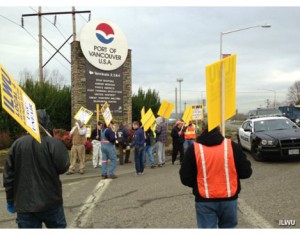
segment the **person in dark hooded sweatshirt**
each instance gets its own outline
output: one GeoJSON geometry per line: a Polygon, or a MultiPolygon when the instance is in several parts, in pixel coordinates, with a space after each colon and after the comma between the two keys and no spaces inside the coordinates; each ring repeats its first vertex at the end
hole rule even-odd
{"type": "Polygon", "coordinates": [[[187,149],[179,173],[182,184],[192,188],[195,199],[195,204],[198,228],[235,228],[238,222],[237,215],[237,198],[241,190],[240,179],[244,179],[249,178],[252,174],[251,164],[239,145],[229,139],[223,137],[218,126],[209,132],[207,123],[204,122],[201,135],[197,137],[196,142],[187,149]]]}
{"type": "Polygon", "coordinates": [[[41,228],[44,222],[47,228],[66,228],[67,225],[64,213],[62,191],[62,185],[58,175],[64,174],[69,169],[70,161],[68,151],[62,141],[49,136],[50,119],[45,110],[37,110],[37,114],[40,128],[41,143],[38,143],[32,136],[28,134],[16,140],[11,147],[6,161],[3,176],[3,180],[6,193],[7,206],[7,210],[12,213],[17,212],[17,223],[19,228],[41,228]]]}

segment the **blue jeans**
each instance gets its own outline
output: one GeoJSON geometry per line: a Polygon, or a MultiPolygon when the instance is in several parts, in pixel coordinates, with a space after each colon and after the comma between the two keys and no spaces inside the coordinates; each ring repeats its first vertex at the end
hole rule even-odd
{"type": "Polygon", "coordinates": [[[44,222],[47,228],[66,228],[67,224],[65,218],[65,216],[63,206],[58,207],[58,208],[42,212],[37,212],[29,213],[31,212],[25,213],[17,213],[17,220],[18,228],[42,228],[42,223],[44,222]]]}
{"type": "Polygon", "coordinates": [[[148,153],[149,161],[149,162],[151,166],[155,164],[154,159],[152,147],[151,145],[146,145],[144,149],[144,153],[143,160],[144,165],[146,165],[147,159],[146,161],[146,156],[148,153]]]}
{"type": "Polygon", "coordinates": [[[196,202],[195,207],[196,208],[197,222],[198,228],[217,228],[217,226],[220,228],[234,228],[236,227],[238,223],[237,214],[237,199],[231,201],[209,202],[196,202]]]}
{"type": "Polygon", "coordinates": [[[104,143],[106,142],[102,143],[101,142],[102,160],[102,175],[114,175],[115,173],[117,159],[117,155],[115,147],[115,145],[110,143],[104,143]],[[107,173],[107,165],[109,159],[111,161],[109,170],[107,173]]]}
{"type": "Polygon", "coordinates": [[[135,147],[135,153],[134,151],[135,159],[135,163],[136,173],[143,173],[144,171],[144,163],[143,159],[144,153],[144,148],[143,146],[141,147],[135,147]]]}
{"type": "Polygon", "coordinates": [[[192,144],[196,141],[193,139],[189,140],[185,140],[184,145],[184,152],[186,152],[186,150],[187,150],[189,146],[194,145],[192,144]]]}

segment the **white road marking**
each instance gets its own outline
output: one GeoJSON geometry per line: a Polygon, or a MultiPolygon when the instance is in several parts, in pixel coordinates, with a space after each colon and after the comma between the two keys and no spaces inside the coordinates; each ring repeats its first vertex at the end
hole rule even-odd
{"type": "Polygon", "coordinates": [[[241,212],[244,215],[244,219],[252,225],[253,225],[254,228],[273,228],[273,226],[266,220],[260,215],[251,208],[243,199],[239,198],[238,201],[238,207],[241,212]]]}
{"type": "Polygon", "coordinates": [[[106,179],[104,180],[100,180],[100,181],[95,187],[91,194],[86,200],[84,203],[84,205],[80,208],[79,212],[69,227],[72,228],[83,228],[87,226],[87,223],[90,215],[93,209],[96,205],[102,195],[112,180],[113,179],[106,179]]]}

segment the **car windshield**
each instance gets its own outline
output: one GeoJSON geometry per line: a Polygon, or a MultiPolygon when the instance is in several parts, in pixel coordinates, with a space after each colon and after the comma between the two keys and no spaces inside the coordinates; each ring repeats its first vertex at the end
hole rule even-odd
{"type": "Polygon", "coordinates": [[[297,128],[297,126],[291,121],[287,119],[273,119],[269,120],[265,120],[255,121],[254,124],[254,132],[268,131],[281,130],[287,130],[297,128]]]}

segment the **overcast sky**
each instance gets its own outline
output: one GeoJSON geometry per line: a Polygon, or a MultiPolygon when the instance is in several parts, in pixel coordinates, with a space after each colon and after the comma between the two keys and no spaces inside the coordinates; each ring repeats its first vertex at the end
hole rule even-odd
{"type": "MultiPolygon", "coordinates": [[[[178,85],[177,79],[182,77],[182,110],[185,102],[189,104],[198,104],[205,95],[205,67],[219,59],[220,47],[220,32],[230,31],[236,29],[268,23],[273,26],[267,29],[261,28],[255,28],[234,33],[223,36],[223,53],[237,54],[237,108],[241,113],[257,107],[265,107],[267,98],[273,103],[275,94],[278,102],[285,102],[288,89],[296,80],[300,80],[300,7],[215,7],[193,6],[188,7],[132,6],[123,7],[77,6],[75,10],[92,10],[91,19],[101,18],[109,20],[120,26],[127,38],[129,46],[132,51],[132,71],[133,93],[140,87],[146,89],[150,88],[158,91],[162,100],[175,101],[175,89],[178,85]]],[[[22,14],[36,13],[37,7],[28,5],[21,7],[0,7],[0,62],[17,81],[21,70],[26,69],[36,74],[38,69],[38,45],[37,41],[38,29],[38,22],[37,17],[30,17],[24,18],[24,27],[27,31],[20,27],[22,14]]],[[[56,27],[52,25],[54,17],[50,15],[43,19],[43,34],[55,47],[59,47],[72,33],[72,26],[71,15],[66,16],[58,16],[56,27]]],[[[71,69],[70,64],[58,54],[45,68],[50,71],[57,69],[64,77],[64,83],[70,85],[70,77],[71,69]]],[[[81,14],[76,16],[77,32],[87,23],[88,14],[81,14]]],[[[42,12],[61,11],[70,11],[72,7],[63,7],[43,6],[42,12]]],[[[43,61],[47,61],[54,51],[44,40],[43,61]]],[[[70,40],[61,52],[70,60],[70,40]]]]}

